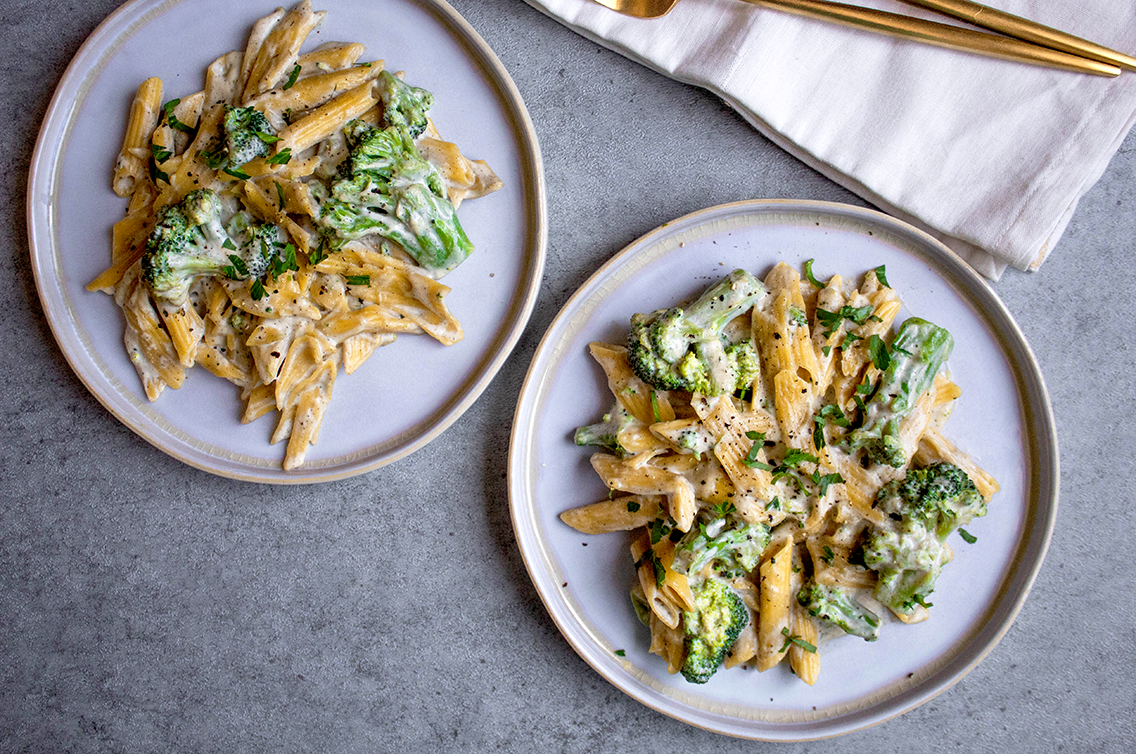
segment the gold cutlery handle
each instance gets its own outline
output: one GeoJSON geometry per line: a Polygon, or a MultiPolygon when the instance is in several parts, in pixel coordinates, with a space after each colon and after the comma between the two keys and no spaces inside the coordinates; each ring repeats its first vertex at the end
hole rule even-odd
{"type": "Polygon", "coordinates": [[[919,41],[938,46],[1009,60],[1110,77],[1119,76],[1120,68],[1111,64],[1089,59],[1016,39],[887,12],[821,0],[744,0],[755,5],[834,22],[853,27],[919,41]]]}
{"type": "Polygon", "coordinates": [[[903,2],[936,11],[982,27],[1030,42],[1136,71],[1136,58],[1092,42],[1017,16],[967,0],[903,0],[903,2]]]}

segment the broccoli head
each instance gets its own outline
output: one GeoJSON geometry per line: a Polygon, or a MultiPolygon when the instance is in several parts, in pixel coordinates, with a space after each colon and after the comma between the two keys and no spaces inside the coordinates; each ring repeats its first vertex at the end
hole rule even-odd
{"type": "Polygon", "coordinates": [[[933,386],[935,376],[946,361],[953,348],[953,339],[948,331],[920,318],[910,318],[902,324],[889,349],[888,364],[883,372],[879,386],[867,402],[862,426],[851,433],[849,440],[853,450],[864,448],[871,462],[899,468],[907,462],[907,452],[900,439],[900,427],[903,419],[911,413],[919,397],[933,386]]]}
{"type": "Polygon", "coordinates": [[[938,575],[951,556],[944,542],[954,529],[985,513],[985,503],[974,484],[958,467],[948,463],[940,463],[921,469],[910,469],[905,478],[888,482],[879,492],[873,505],[889,516],[889,523],[884,526],[875,526],[870,529],[863,543],[863,561],[867,567],[877,572],[879,578],[875,593],[878,600],[899,613],[908,614],[931,593],[938,575]]]}
{"type": "Polygon", "coordinates": [[[238,280],[261,277],[267,271],[280,231],[275,225],[254,223],[246,214],[238,213],[230,222],[229,230],[221,221],[221,200],[213,190],[203,189],[189,193],[179,204],[166,206],[159,211],[156,223],[148,238],[141,262],[142,277],[156,297],[176,305],[184,303],[194,279],[203,276],[220,276],[238,280]]]}
{"type": "Polygon", "coordinates": [[[874,506],[891,516],[896,515],[918,518],[927,529],[933,530],[940,539],[944,539],[957,528],[986,513],[986,504],[973,481],[956,465],[944,462],[917,469],[909,469],[905,477],[888,483],[878,492],[874,506]]]}
{"type": "Polygon", "coordinates": [[[685,657],[681,672],[688,682],[700,684],[708,681],[721,665],[734,642],[749,620],[748,611],[741,599],[721,581],[712,578],[691,586],[696,610],[683,613],[685,657]]]}
{"type": "Polygon", "coordinates": [[[330,196],[322,206],[319,222],[333,246],[369,235],[376,235],[397,243],[430,275],[440,278],[467,258],[473,247],[461,226],[436,169],[419,155],[410,134],[404,127],[395,125],[380,130],[358,121],[353,121],[344,126],[350,151],[339,176],[330,186],[330,196]]]}
{"type": "Polygon", "coordinates": [[[675,570],[693,577],[699,575],[709,564],[715,574],[728,579],[743,576],[755,568],[770,541],[771,535],[769,527],[763,523],[749,524],[731,514],[713,519],[707,511],[703,511],[696,522],[677,545],[674,563],[675,570]]]}
{"type": "Polygon", "coordinates": [[[274,131],[265,115],[252,107],[234,107],[226,105],[223,122],[224,146],[226,158],[225,167],[236,168],[258,157],[268,156],[270,150],[270,143],[277,141],[274,131]]]}
{"type": "Polygon", "coordinates": [[[579,427],[574,433],[574,440],[577,446],[591,446],[600,447],[620,456],[626,456],[627,452],[620,444],[618,439],[621,432],[637,420],[617,400],[610,411],[603,416],[601,422],[591,425],[579,427]]]}
{"type": "Polygon", "coordinates": [[[847,633],[871,641],[878,639],[880,624],[879,617],[859,603],[841,588],[815,584],[801,588],[797,595],[798,603],[813,616],[839,627],[847,633]]]}
{"type": "Polygon", "coordinates": [[[757,303],[766,291],[763,284],[744,270],[736,270],[709,288],[687,309],[678,307],[632,316],[628,343],[628,356],[632,369],[640,379],[659,389],[696,392],[711,396],[734,392],[747,386],[759,371],[756,348],[748,340],[733,344],[725,341],[721,332],[729,322],[757,303]]]}
{"type": "Polygon", "coordinates": [[[409,85],[384,69],[376,79],[375,90],[383,103],[383,120],[385,125],[403,127],[409,132],[412,138],[417,138],[427,127],[427,112],[433,104],[433,95],[427,90],[409,85]]]}
{"type": "Polygon", "coordinates": [[[271,223],[261,223],[254,221],[249,213],[242,211],[235,214],[226,227],[231,238],[241,250],[241,257],[245,264],[245,270],[237,276],[242,279],[264,279],[274,260],[280,256],[278,249],[286,241],[286,235],[279,226],[271,223]]]}

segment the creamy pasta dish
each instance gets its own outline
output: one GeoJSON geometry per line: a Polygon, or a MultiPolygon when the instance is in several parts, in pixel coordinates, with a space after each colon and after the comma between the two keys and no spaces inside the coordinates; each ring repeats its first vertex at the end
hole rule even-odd
{"type": "Polygon", "coordinates": [[[404,334],[427,335],[448,346],[463,339],[461,326],[443,302],[450,289],[438,280],[466,259],[474,248],[455,213],[461,202],[495,191],[502,183],[483,161],[472,161],[439,135],[428,115],[434,95],[386,69],[382,60],[363,60],[362,44],[331,42],[301,53],[305,40],[325,17],[305,0],[289,10],[280,9],[254,23],[244,49],[222,55],[206,68],[202,90],[166,100],[160,78],[149,78],[138,87],[112,177],[112,190],[128,201],[126,216],[114,225],[111,266],[87,286],[113,295],[125,318],[124,344],[150,401],[182,385],[189,368],[199,365],[240,388],[246,423],[273,412],[278,416],[272,442],[287,441],[284,469],[299,467],[317,436],[339,369],[353,373],[374,351],[404,334]]]}
{"type": "Polygon", "coordinates": [[[732,272],[688,304],[633,316],[626,343],[593,343],[588,347],[605,374],[614,402],[602,419],[575,431],[576,445],[596,447],[590,464],[611,492],[607,499],[563,512],[560,519],[582,533],[630,532],[629,548],[635,574],[630,602],[650,633],[650,651],[692,683],[705,683],[720,667],[747,666],[764,672],[787,659],[793,672],[811,686],[819,675],[818,639],[848,634],[872,642],[890,619],[911,623],[927,619],[935,583],[958,541],[976,541],[963,527],[984,512],[998,484],[941,431],[961,391],[945,368],[954,343],[949,331],[916,316],[896,323],[902,302],[881,267],[867,272],[857,286],[836,275],[819,281],[809,261],[801,272],[781,262],[761,281],[742,269],[732,272]]]}

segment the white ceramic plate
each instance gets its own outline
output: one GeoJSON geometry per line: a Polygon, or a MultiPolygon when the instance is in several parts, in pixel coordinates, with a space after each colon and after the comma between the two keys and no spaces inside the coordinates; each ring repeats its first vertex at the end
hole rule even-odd
{"type": "Polygon", "coordinates": [[[276,3],[236,3],[226,0],[136,0],[123,6],[101,25],[79,51],[59,85],[41,131],[28,182],[28,225],[36,281],[51,327],[68,361],[93,394],[123,423],[162,450],[190,464],[221,475],[255,481],[285,483],[326,481],[373,469],[418,450],[455,421],[482,392],[507,357],[529,318],[542,274],[546,233],[544,183],[537,138],[515,85],[493,53],[472,28],[442,0],[329,0],[315,5],[329,13],[305,49],[330,40],[364,42],[367,59],[384,58],[389,69],[406,71],[408,81],[433,91],[437,99],[431,114],[441,134],[474,159],[486,159],[506,184],[499,192],[464,204],[458,214],[476,249],[471,258],[444,280],[453,290],[446,303],[465,328],[465,341],[447,349],[427,337],[405,337],[378,352],[354,375],[340,375],[316,445],[309,450],[304,466],[293,472],[282,471],[283,445],[268,444],[275,423],[270,416],[242,426],[238,389],[201,369],[192,370],[181,390],[168,390],[150,405],[122,346],[123,321],[111,298],[83,287],[110,263],[110,228],[125,212],[125,203],[108,188],[134,89],[149,75],[163,78],[167,100],[200,90],[206,64],[230,49],[243,49],[250,25],[276,7],[276,3]]]}
{"type": "Polygon", "coordinates": [[[567,303],[541,342],[518,401],[509,459],[511,509],[518,541],[531,576],[557,626],[581,657],[610,682],[647,706],[697,726],[739,737],[772,740],[806,740],[841,734],[873,724],[919,705],[953,684],[980,661],[1010,626],[1041,563],[1055,519],[1058,475],[1055,430],[1043,382],[1021,333],[989,287],[948,250],[920,231],[877,212],[830,203],[769,201],[732,204],[704,210],[660,227],[622,251],[595,273],[567,303]],[[973,546],[952,538],[956,557],[936,583],[931,620],[913,626],[890,622],[874,644],[844,636],[820,646],[822,673],[814,688],[803,684],[782,665],[764,673],[741,669],[722,670],[700,687],[666,673],[664,661],[646,651],[650,633],[637,621],[626,594],[633,575],[626,534],[583,536],[557,519],[562,510],[607,498],[607,491],[589,465],[590,450],[572,444],[574,428],[598,420],[612,401],[601,371],[586,351],[589,341],[625,339],[630,315],[687,300],[732,269],[742,267],[761,277],[780,260],[798,267],[811,257],[818,277],[841,273],[847,280],[882,264],[906,305],[901,317],[920,315],[952,331],[957,345],[948,365],[963,394],[945,430],[1002,484],[986,515],[966,527],[979,539],[973,546]]]}

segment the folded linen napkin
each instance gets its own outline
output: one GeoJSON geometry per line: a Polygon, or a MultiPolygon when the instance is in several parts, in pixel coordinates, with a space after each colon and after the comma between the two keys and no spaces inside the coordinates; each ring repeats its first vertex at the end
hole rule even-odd
{"type": "MultiPolygon", "coordinates": [[[[650,21],[624,16],[588,0],[526,0],[592,40],[671,77],[715,92],[773,142],[877,207],[932,233],[988,278],[997,279],[1009,264],[1022,270],[1037,269],[1058,242],[1080,198],[1101,175],[1136,119],[1136,73],[1125,71],[1116,80],[1038,67],[929,46],[730,0],[681,0],[668,16],[650,21]]],[[[1136,0],[988,0],[987,4],[1130,54],[1136,53],[1136,0]]],[[[946,17],[889,0],[854,0],[860,5],[951,23],[946,17]]]]}

